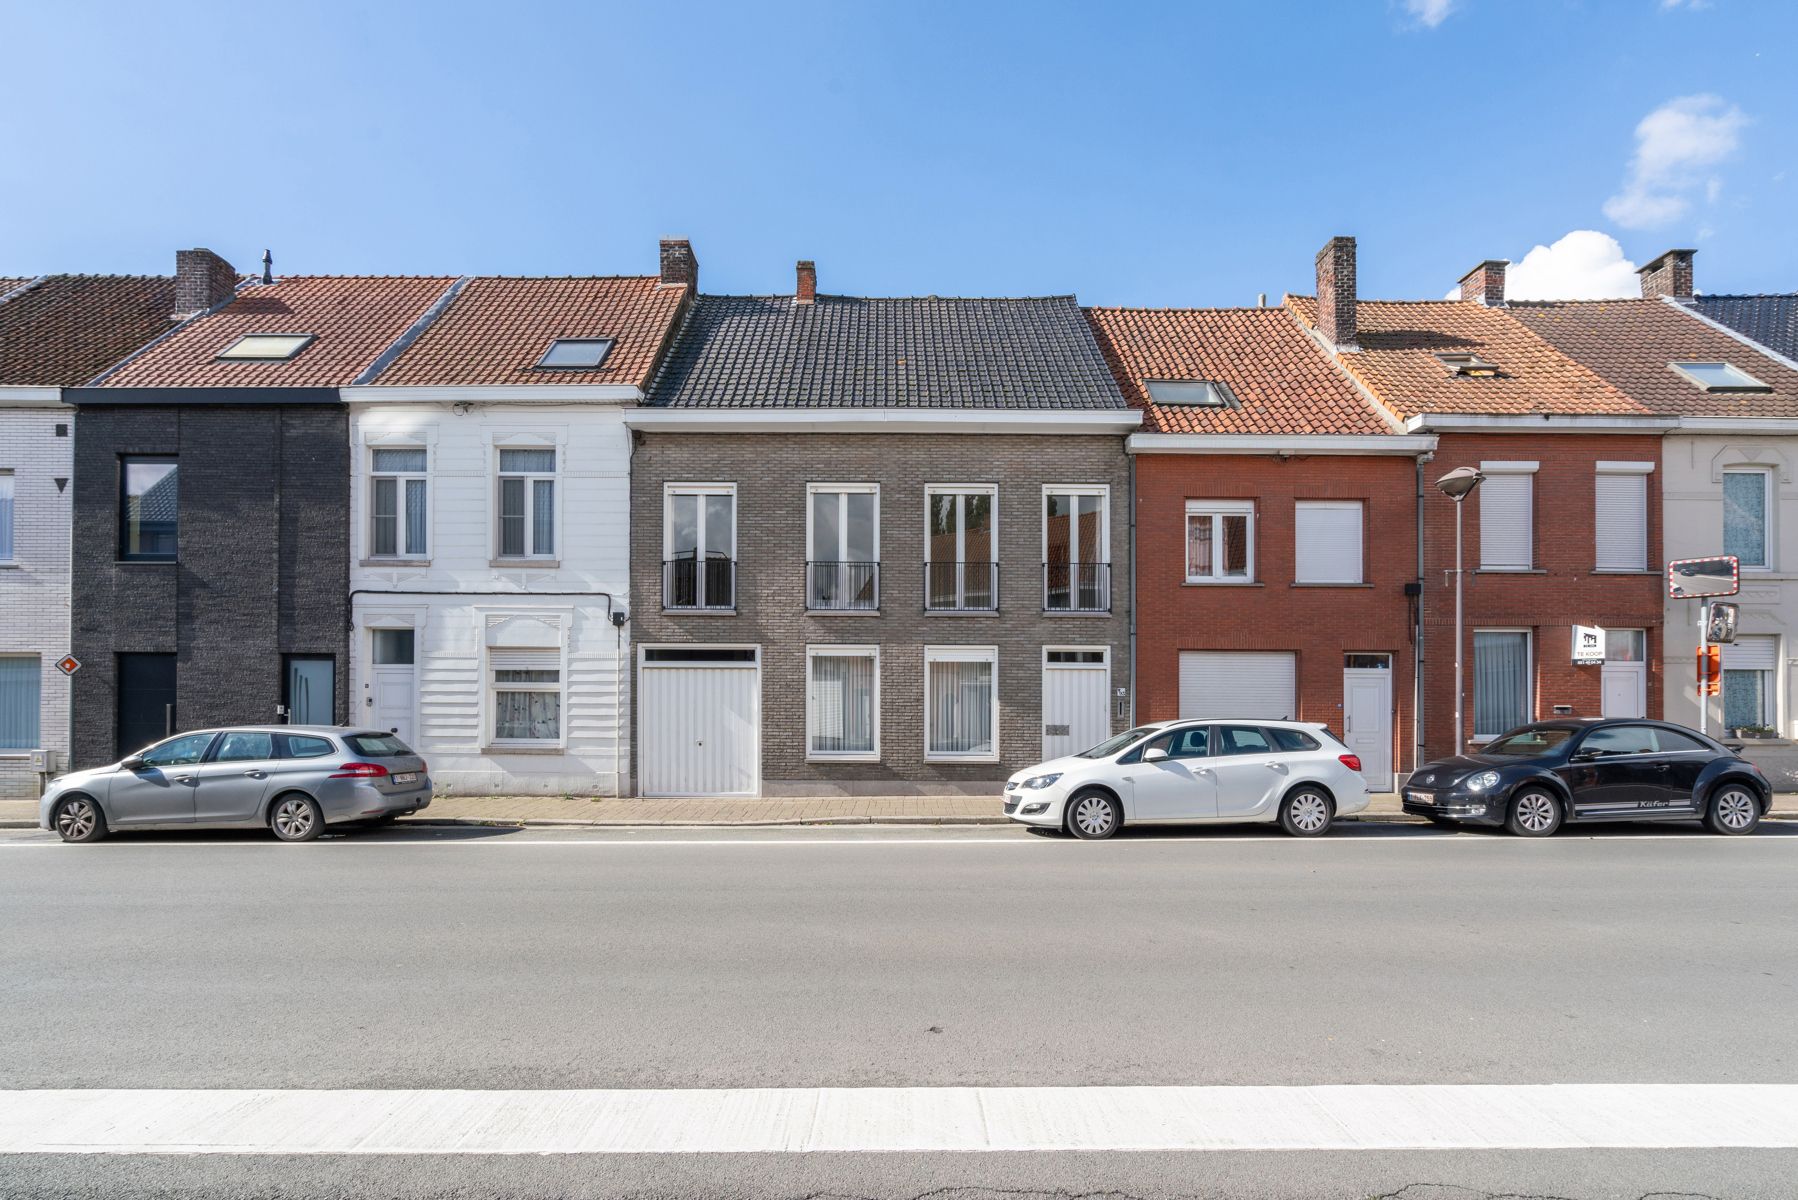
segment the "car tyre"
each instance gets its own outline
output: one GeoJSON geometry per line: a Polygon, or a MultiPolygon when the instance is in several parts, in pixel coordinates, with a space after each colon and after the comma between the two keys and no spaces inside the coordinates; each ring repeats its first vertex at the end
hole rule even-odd
{"type": "Polygon", "coordinates": [[[1513,796],[1507,808],[1505,827],[1513,836],[1528,837],[1548,837],[1556,832],[1564,820],[1565,807],[1558,796],[1542,788],[1525,788],[1513,796]]]}
{"type": "Polygon", "coordinates": [[[102,840],[108,832],[103,812],[97,802],[87,796],[75,796],[60,802],[55,809],[54,828],[65,843],[86,844],[102,840]]]}
{"type": "Polygon", "coordinates": [[[1113,836],[1122,825],[1121,806],[1115,798],[1098,791],[1086,791],[1075,794],[1068,802],[1066,824],[1070,833],[1083,840],[1102,840],[1113,836]]]}
{"type": "Polygon", "coordinates": [[[304,842],[314,840],[324,832],[325,823],[321,809],[315,800],[301,793],[287,793],[277,798],[270,810],[269,819],[270,829],[278,839],[287,842],[304,842]]]}
{"type": "Polygon", "coordinates": [[[1319,788],[1302,786],[1293,790],[1282,801],[1278,810],[1278,822],[1282,830],[1290,836],[1304,838],[1321,836],[1329,831],[1334,817],[1334,806],[1329,796],[1319,788]]]}
{"type": "Polygon", "coordinates": [[[1761,816],[1759,798],[1751,788],[1739,783],[1727,782],[1715,789],[1707,805],[1704,820],[1705,827],[1713,833],[1729,836],[1740,836],[1752,833],[1758,826],[1761,816]]]}

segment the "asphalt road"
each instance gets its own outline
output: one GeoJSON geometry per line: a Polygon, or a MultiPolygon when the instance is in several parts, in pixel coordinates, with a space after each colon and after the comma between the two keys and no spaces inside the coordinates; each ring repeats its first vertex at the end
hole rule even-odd
{"type": "MultiPolygon", "coordinates": [[[[0,836],[0,1088],[500,1089],[1285,1084],[1798,1083],[1798,827],[1775,822],[1745,841],[1656,827],[1560,837],[1544,843],[1402,825],[1351,829],[1314,843],[1243,831],[1137,835],[1095,845],[1004,830],[651,832],[400,830],[292,847],[233,836],[143,835],[75,849],[27,832],[0,836]]],[[[1640,1151],[1345,1152],[307,1157],[23,1156],[0,1158],[0,1196],[866,1195],[1402,1196],[1407,1200],[1465,1200],[1486,1195],[1791,1197],[1798,1152],[1695,1149],[1640,1151]]]]}

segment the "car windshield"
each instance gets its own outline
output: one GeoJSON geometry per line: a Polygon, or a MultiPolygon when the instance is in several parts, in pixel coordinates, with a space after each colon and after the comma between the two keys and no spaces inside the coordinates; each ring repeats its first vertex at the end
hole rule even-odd
{"type": "Polygon", "coordinates": [[[344,738],[357,754],[366,757],[384,757],[407,756],[413,753],[398,737],[391,734],[354,734],[344,738]]]}
{"type": "Polygon", "coordinates": [[[1544,754],[1564,744],[1576,731],[1566,727],[1552,726],[1548,727],[1525,727],[1507,734],[1486,745],[1480,753],[1487,755],[1530,757],[1544,754]]]}
{"type": "Polygon", "coordinates": [[[1074,756],[1089,759],[1096,759],[1108,757],[1121,751],[1135,742],[1157,731],[1158,727],[1140,727],[1116,735],[1097,745],[1074,756]]]}

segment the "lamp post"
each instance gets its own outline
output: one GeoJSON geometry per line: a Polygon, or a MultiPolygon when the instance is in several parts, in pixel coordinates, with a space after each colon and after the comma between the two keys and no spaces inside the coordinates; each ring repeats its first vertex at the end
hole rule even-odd
{"type": "Polygon", "coordinates": [[[1440,477],[1434,485],[1455,502],[1455,621],[1454,692],[1455,754],[1459,757],[1465,750],[1463,611],[1463,502],[1477,487],[1485,476],[1475,467],[1459,467],[1440,477]]]}

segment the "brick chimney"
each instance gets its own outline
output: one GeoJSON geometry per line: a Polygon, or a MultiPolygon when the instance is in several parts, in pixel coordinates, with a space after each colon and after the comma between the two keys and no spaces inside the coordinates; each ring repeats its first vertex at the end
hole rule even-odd
{"type": "Polygon", "coordinates": [[[1459,281],[1461,300],[1477,302],[1489,307],[1499,307],[1505,303],[1505,283],[1508,260],[1486,260],[1465,274],[1459,281]]]}
{"type": "Polygon", "coordinates": [[[1338,236],[1331,239],[1319,252],[1316,258],[1317,330],[1330,344],[1339,349],[1357,349],[1356,243],[1354,237],[1338,236]]]}
{"type": "Polygon", "coordinates": [[[1694,295],[1693,249],[1672,249],[1638,269],[1642,297],[1647,298],[1672,297],[1679,299],[1688,299],[1694,295]]]}
{"type": "Polygon", "coordinates": [[[196,248],[189,250],[178,250],[176,256],[175,301],[175,317],[184,318],[208,310],[229,299],[234,293],[238,282],[237,273],[230,263],[208,249],[196,248]]]}
{"type": "Polygon", "coordinates": [[[811,260],[798,260],[796,268],[796,282],[795,303],[805,305],[810,305],[815,303],[817,289],[815,261],[811,260]]]}
{"type": "Polygon", "coordinates": [[[693,292],[698,292],[699,270],[697,260],[690,243],[687,239],[662,239],[660,243],[660,282],[664,285],[685,285],[693,292]]]}

